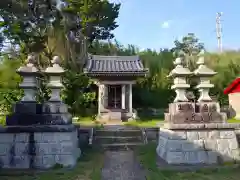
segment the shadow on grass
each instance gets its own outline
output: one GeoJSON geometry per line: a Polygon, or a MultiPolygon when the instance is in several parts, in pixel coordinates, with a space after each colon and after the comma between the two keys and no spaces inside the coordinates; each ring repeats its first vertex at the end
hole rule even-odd
{"type": "Polygon", "coordinates": [[[3,180],[101,180],[101,171],[103,164],[103,154],[100,150],[90,147],[84,149],[86,150],[84,151],[79,159],[77,164],[75,168],[71,169],[63,168],[56,168],[56,167],[50,170],[44,172],[34,171],[18,171],[18,173],[14,173],[14,171],[8,170],[11,175],[6,175],[6,170],[2,173],[0,173],[0,179],[3,180]]]}
{"type": "Polygon", "coordinates": [[[217,180],[238,180],[240,176],[240,167],[238,166],[226,165],[223,167],[211,169],[204,169],[188,172],[179,172],[171,170],[163,170],[159,169],[156,162],[157,158],[156,147],[157,147],[156,143],[149,143],[148,145],[142,146],[137,149],[136,148],[136,153],[142,166],[145,168],[148,180],[155,180],[159,179],[164,180],[217,180]]]}

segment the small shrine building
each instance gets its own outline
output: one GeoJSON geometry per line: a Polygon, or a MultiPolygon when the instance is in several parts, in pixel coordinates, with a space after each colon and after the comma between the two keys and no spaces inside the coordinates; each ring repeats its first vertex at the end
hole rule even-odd
{"type": "Polygon", "coordinates": [[[229,100],[229,104],[235,112],[233,113],[236,114],[235,118],[239,120],[240,120],[240,78],[236,78],[224,91],[224,94],[228,95],[229,100]]]}
{"type": "Polygon", "coordinates": [[[132,85],[136,83],[137,78],[146,76],[149,70],[144,67],[139,57],[140,56],[110,56],[94,55],[90,55],[88,59],[84,69],[84,73],[90,77],[95,80],[95,81],[98,86],[98,119],[110,119],[122,120],[132,118],[134,117],[132,106],[132,85]]]}

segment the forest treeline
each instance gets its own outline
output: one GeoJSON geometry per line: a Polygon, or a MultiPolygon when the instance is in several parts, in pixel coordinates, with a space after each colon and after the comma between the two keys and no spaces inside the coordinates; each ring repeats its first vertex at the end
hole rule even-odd
{"type": "MultiPolygon", "coordinates": [[[[50,65],[54,55],[60,56],[62,60],[62,65],[66,71],[63,80],[64,88],[62,94],[63,101],[68,104],[73,115],[82,116],[87,114],[86,109],[96,109],[96,88],[92,80],[85,76],[82,71],[84,64],[89,53],[93,54],[108,55],[139,55],[145,67],[149,69],[149,74],[144,78],[139,78],[133,90],[133,108],[167,108],[168,103],[172,101],[174,93],[171,89],[172,80],[166,77],[173,68],[173,61],[181,50],[185,55],[185,64],[192,70],[196,68],[197,55],[201,50],[205,49],[203,44],[193,33],[189,33],[181,39],[174,42],[174,47],[167,49],[154,50],[148,49],[141,51],[134,45],[123,46],[118,41],[114,40],[114,29],[122,25],[115,22],[119,14],[120,4],[112,3],[106,0],[93,0],[89,1],[81,0],[77,1],[73,0],[65,0],[64,3],[57,4],[50,0],[20,0],[16,1],[10,0],[6,0],[0,3],[0,44],[1,52],[0,56],[1,60],[0,71],[0,102],[1,112],[6,113],[11,112],[11,105],[21,99],[22,93],[18,86],[21,81],[21,77],[16,73],[16,69],[23,65],[29,53],[34,53],[37,59],[36,65],[39,69],[43,69],[50,65]]],[[[223,94],[223,90],[240,74],[240,51],[226,51],[220,54],[206,51],[205,56],[206,64],[218,73],[212,78],[212,82],[216,86],[211,90],[211,94],[217,98],[223,105],[228,104],[228,97],[223,94]]],[[[39,89],[36,100],[40,103],[44,101],[48,98],[49,92],[46,86],[46,77],[43,77],[39,89]]],[[[193,86],[190,90],[195,91],[193,86]]]]}

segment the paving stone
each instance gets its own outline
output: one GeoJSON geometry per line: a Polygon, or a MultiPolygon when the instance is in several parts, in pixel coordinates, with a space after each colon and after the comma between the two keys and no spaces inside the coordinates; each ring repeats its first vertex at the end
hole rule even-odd
{"type": "Polygon", "coordinates": [[[138,161],[137,161],[133,151],[106,151],[105,153],[104,166],[102,170],[102,180],[146,180],[146,178],[144,174],[144,172],[138,161]]]}

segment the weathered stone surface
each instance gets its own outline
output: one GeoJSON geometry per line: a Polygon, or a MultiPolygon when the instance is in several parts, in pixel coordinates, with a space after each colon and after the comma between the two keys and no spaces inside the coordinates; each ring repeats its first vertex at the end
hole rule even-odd
{"type": "Polygon", "coordinates": [[[194,103],[184,102],[177,102],[175,103],[170,103],[169,106],[169,113],[172,114],[180,113],[184,113],[188,112],[191,113],[195,111],[195,107],[194,103]]]}
{"type": "Polygon", "coordinates": [[[208,134],[208,138],[211,139],[216,139],[220,138],[220,131],[216,130],[211,130],[213,131],[209,131],[208,134]]]}
{"type": "Polygon", "coordinates": [[[199,136],[199,139],[207,139],[208,137],[208,133],[210,133],[206,130],[202,130],[198,132],[199,136]]]}
{"type": "Polygon", "coordinates": [[[14,134],[6,133],[2,134],[0,134],[0,144],[5,143],[13,142],[14,138],[14,134]]]}
{"type": "Polygon", "coordinates": [[[53,167],[56,163],[55,159],[55,155],[42,155],[44,156],[40,155],[42,156],[36,156],[35,159],[34,163],[34,167],[41,169],[45,169],[53,167]]]}
{"type": "Polygon", "coordinates": [[[234,130],[226,130],[224,131],[220,131],[220,138],[225,139],[231,139],[235,138],[236,135],[235,134],[234,130]]]}
{"type": "MultiPolygon", "coordinates": [[[[12,137],[10,138],[14,138],[14,134],[25,133],[30,133],[45,132],[49,132],[53,133],[58,132],[71,132],[76,131],[76,127],[75,126],[71,124],[72,125],[42,125],[24,126],[10,126],[0,127],[0,134],[4,136],[6,136],[2,134],[7,134],[8,137],[9,133],[12,137]]],[[[7,139],[5,139],[1,141],[5,141],[7,139]]]]}
{"type": "Polygon", "coordinates": [[[11,164],[12,169],[13,168],[22,169],[26,169],[30,168],[30,156],[28,155],[23,155],[19,156],[14,156],[13,160],[13,164],[11,164]]]}
{"type": "Polygon", "coordinates": [[[186,140],[187,139],[187,135],[185,131],[173,131],[168,138],[174,140],[186,140]]]}
{"type": "Polygon", "coordinates": [[[217,164],[218,162],[218,158],[219,154],[215,151],[207,151],[208,157],[208,164],[217,164]]]}
{"type": "Polygon", "coordinates": [[[196,164],[200,163],[198,157],[198,152],[194,152],[190,151],[189,152],[185,152],[184,155],[184,164],[196,164]]]}
{"type": "Polygon", "coordinates": [[[182,151],[182,145],[183,143],[179,140],[170,140],[167,142],[167,146],[164,148],[167,148],[167,151],[173,152],[178,151],[182,151]]]}
{"type": "Polygon", "coordinates": [[[43,113],[49,114],[47,113],[61,113],[59,114],[64,113],[62,114],[68,113],[68,109],[67,105],[61,102],[46,102],[48,103],[44,103],[43,106],[43,111],[42,109],[43,113]]]}
{"type": "Polygon", "coordinates": [[[32,167],[45,169],[48,168],[53,167],[56,163],[60,163],[64,166],[73,166],[76,164],[77,158],[82,154],[78,146],[77,130],[72,132],[43,132],[30,134],[28,133],[23,133],[13,134],[5,133],[7,134],[0,133],[0,167],[9,168],[28,168],[32,167]],[[3,141],[2,137],[5,138],[3,141]],[[32,161],[33,158],[33,164],[32,161]]]}
{"type": "Polygon", "coordinates": [[[185,132],[187,133],[187,140],[191,140],[190,141],[194,140],[198,140],[199,138],[198,132],[194,131],[189,131],[185,132]]]}
{"type": "Polygon", "coordinates": [[[10,151],[12,147],[12,143],[6,143],[2,144],[1,142],[0,147],[0,156],[8,155],[8,154],[10,151]]]}
{"type": "Polygon", "coordinates": [[[160,132],[159,142],[161,145],[159,144],[156,150],[158,155],[159,156],[168,163],[173,164],[214,164],[224,162],[230,162],[234,160],[240,159],[238,150],[239,146],[237,142],[236,136],[233,129],[206,129],[199,131],[198,129],[194,129],[172,130],[166,129],[161,128],[162,132],[166,133],[162,133],[166,137],[162,137],[160,132]],[[184,134],[187,138],[174,139],[170,138],[177,134],[184,134]]]}
{"type": "Polygon", "coordinates": [[[65,167],[71,167],[75,166],[75,165],[77,162],[76,156],[69,154],[63,154],[55,156],[55,159],[56,163],[61,164],[65,167]]]}
{"type": "Polygon", "coordinates": [[[14,113],[29,114],[29,113],[32,114],[41,114],[42,112],[42,105],[35,102],[18,102],[13,106],[14,110],[14,113]]]}
{"type": "Polygon", "coordinates": [[[229,139],[228,141],[229,145],[229,148],[232,150],[238,149],[239,147],[239,145],[236,138],[232,138],[234,139],[229,139]]]}
{"type": "Polygon", "coordinates": [[[48,132],[36,133],[34,134],[34,138],[35,142],[40,142],[44,143],[60,141],[60,142],[62,141],[66,141],[77,140],[77,131],[73,132],[53,132],[55,133],[48,132]]]}
{"type": "Polygon", "coordinates": [[[217,143],[215,138],[215,140],[209,139],[205,139],[204,142],[204,146],[206,150],[210,150],[214,151],[217,150],[217,143]]]}
{"type": "Polygon", "coordinates": [[[29,133],[19,133],[15,134],[15,135],[14,139],[15,137],[14,141],[16,142],[25,143],[29,141],[29,133]]]}
{"type": "Polygon", "coordinates": [[[23,142],[25,143],[15,143],[14,146],[15,155],[20,156],[28,156],[29,152],[29,143],[27,143],[28,141],[23,142]]]}
{"type": "Polygon", "coordinates": [[[185,102],[177,102],[169,104],[169,113],[165,113],[165,122],[174,124],[195,123],[225,123],[226,121],[226,114],[220,112],[220,107],[218,103],[214,102],[195,103],[185,102]]]}
{"type": "Polygon", "coordinates": [[[165,147],[167,142],[167,139],[163,137],[159,137],[158,145],[162,147],[165,147]]]}
{"type": "Polygon", "coordinates": [[[182,151],[197,151],[202,150],[204,149],[204,145],[203,140],[191,140],[193,141],[179,142],[182,143],[182,151]]]}
{"type": "Polygon", "coordinates": [[[173,164],[180,164],[184,163],[184,153],[182,152],[167,152],[166,159],[164,159],[168,162],[166,163],[173,164]]]}
{"type": "Polygon", "coordinates": [[[209,161],[208,157],[209,159],[208,154],[208,152],[203,150],[204,151],[198,151],[197,154],[198,162],[196,163],[204,164],[208,164],[208,159],[209,161]]]}

